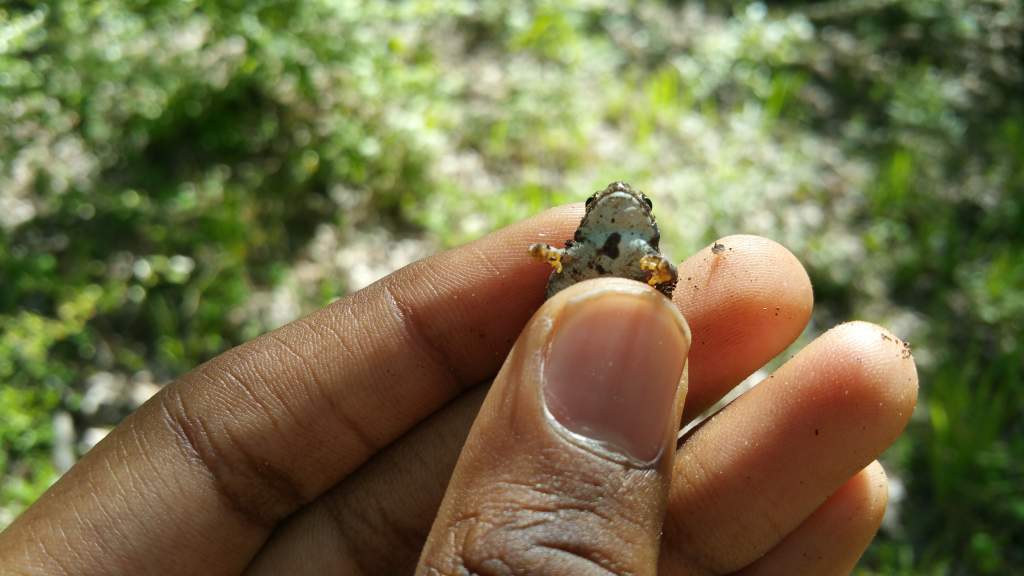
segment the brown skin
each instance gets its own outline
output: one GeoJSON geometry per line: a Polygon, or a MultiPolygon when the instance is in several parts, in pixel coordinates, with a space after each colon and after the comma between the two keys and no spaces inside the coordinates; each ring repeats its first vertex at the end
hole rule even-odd
{"type": "MultiPolygon", "coordinates": [[[[546,303],[523,333],[486,397],[454,472],[421,557],[417,574],[592,574],[652,574],[656,570],[661,526],[665,511],[674,452],[667,449],[652,466],[624,466],[601,452],[569,442],[549,425],[538,401],[544,362],[539,353],[551,332],[560,330],[561,312],[575,296],[587,292],[590,287],[579,284],[569,287],[546,303]]],[[[663,445],[673,446],[686,388],[685,371],[680,389],[674,394],[673,414],[661,433],[663,445]]],[[[587,302],[590,307],[604,308],[609,315],[634,313],[628,300],[587,302]]],[[[677,357],[673,387],[679,381],[689,343],[681,335],[677,342],[681,357],[677,357]]],[[[652,299],[665,308],[673,305],[651,287],[643,287],[652,299]]],[[[590,280],[587,285],[637,284],[626,279],[590,280]]],[[[672,324],[666,313],[657,321],[672,324]]]]}
{"type": "Polygon", "coordinates": [[[912,360],[902,358],[899,346],[880,337],[887,333],[872,324],[856,322],[841,325],[820,336],[761,384],[731,404],[688,439],[677,460],[671,499],[673,509],[679,511],[666,521],[666,548],[661,562],[664,574],[729,573],[754,562],[799,525],[844,482],[876,458],[879,448],[890,445],[900,433],[916,401],[917,382],[912,360]],[[718,518],[734,518],[734,522],[716,524],[718,518]],[[714,538],[707,537],[708,526],[715,526],[714,538]],[[666,569],[670,566],[686,567],[676,572],[666,569]]]}
{"type": "MultiPolygon", "coordinates": [[[[469,245],[417,263],[336,304],[212,360],[172,384],[119,427],[0,536],[0,565],[16,573],[64,574],[295,573],[398,573],[412,571],[438,510],[469,425],[485,395],[478,383],[490,380],[542,299],[548,270],[529,258],[523,247],[555,237],[571,237],[583,206],[555,209],[469,245]]],[[[736,403],[690,437],[641,495],[616,501],[614,520],[640,516],[643,536],[627,541],[606,538],[608,525],[569,515],[561,531],[608,545],[596,557],[645,558],[648,572],[661,508],[667,511],[658,574],[724,573],[774,561],[772,572],[841,573],[851,567],[874,533],[884,505],[884,482],[858,482],[864,468],[891,443],[910,415],[918,388],[913,362],[876,327],[856,323],[834,330],[800,353],[752,396],[736,403]],[[820,550],[814,559],[796,551],[820,550]],[[851,481],[859,488],[847,499],[851,481]]],[[[751,237],[728,237],[722,255],[705,249],[682,264],[675,300],[691,327],[687,420],[787,346],[801,332],[811,310],[811,291],[805,272],[793,256],[772,241],[751,237]]],[[[531,508],[487,475],[488,468],[471,459],[462,464],[452,491],[481,484],[492,489],[473,498],[455,498],[434,528],[435,540],[451,532],[445,518],[475,516],[498,505],[518,514],[531,508]]],[[[624,476],[593,460],[562,458],[554,472],[519,461],[515,474],[560,485],[559,499],[569,509],[593,487],[587,475],[601,469],[611,485],[624,476]]],[[[514,459],[547,438],[544,426],[520,429],[516,442],[499,434],[499,416],[479,422],[472,441],[514,459]]],[[[441,556],[500,555],[525,534],[512,530],[478,541],[486,549],[448,548],[441,556]]]]}
{"type": "Polygon", "coordinates": [[[874,462],[848,481],[796,529],[771,551],[739,572],[743,576],[768,576],[776,574],[802,573],[828,576],[848,574],[853,570],[860,556],[859,551],[866,548],[882,521],[887,501],[887,478],[879,462],[874,462]],[[859,539],[851,543],[850,538],[859,539]]]}

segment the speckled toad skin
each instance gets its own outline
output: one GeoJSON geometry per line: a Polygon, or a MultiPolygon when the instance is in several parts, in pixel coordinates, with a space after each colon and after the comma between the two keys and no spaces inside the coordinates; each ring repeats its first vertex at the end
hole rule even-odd
{"type": "Polygon", "coordinates": [[[652,201],[645,195],[623,182],[613,182],[586,201],[586,212],[572,240],[567,241],[564,248],[555,248],[546,244],[530,245],[530,254],[549,263],[553,268],[547,287],[547,298],[571,285],[584,280],[604,276],[615,276],[646,282],[670,298],[677,281],[677,269],[659,251],[660,234],[652,212],[652,201]]]}

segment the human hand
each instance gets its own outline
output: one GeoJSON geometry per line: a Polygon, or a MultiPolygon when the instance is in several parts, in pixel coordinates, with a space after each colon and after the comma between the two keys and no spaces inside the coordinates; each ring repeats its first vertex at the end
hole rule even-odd
{"type": "Polygon", "coordinates": [[[664,298],[639,284],[612,278],[580,284],[541,304],[548,270],[530,259],[524,247],[546,238],[571,237],[583,206],[555,209],[463,247],[414,264],[306,318],[232,350],[184,375],[127,419],[0,536],[0,565],[14,573],[67,574],[357,574],[439,573],[839,574],[850,570],[878,527],[886,500],[885,475],[873,459],[896,438],[913,410],[917,388],[915,365],[886,331],[866,323],[844,324],[819,337],[763,382],[700,427],[675,450],[675,422],[688,422],[798,337],[809,317],[813,298],[806,274],[793,255],[772,241],[750,236],[726,237],[723,255],[703,250],[682,264],[674,300],[690,331],[664,298]],[[577,385],[600,387],[607,394],[582,395],[577,385]],[[675,388],[685,362],[689,385],[675,388]],[[617,397],[621,410],[609,410],[610,397],[617,397]]]}

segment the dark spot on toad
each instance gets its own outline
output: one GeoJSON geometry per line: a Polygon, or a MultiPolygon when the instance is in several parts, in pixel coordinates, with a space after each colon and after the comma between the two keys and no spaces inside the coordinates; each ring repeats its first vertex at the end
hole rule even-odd
{"type": "Polygon", "coordinates": [[[621,236],[619,232],[614,232],[609,235],[603,245],[599,250],[600,253],[612,259],[619,257],[619,244],[621,240],[621,236]]]}
{"type": "Polygon", "coordinates": [[[582,230],[582,226],[575,231],[573,240],[576,242],[582,242],[585,240],[584,235],[582,230]]]}
{"type": "Polygon", "coordinates": [[[814,435],[817,436],[819,435],[819,429],[815,428],[817,429],[814,429],[814,435]]]}
{"type": "Polygon", "coordinates": [[[575,241],[573,240],[566,240],[564,245],[566,249],[571,248],[575,243],[575,241]]]}
{"type": "Polygon", "coordinates": [[[660,245],[660,231],[656,231],[652,238],[650,239],[649,244],[656,250],[660,250],[659,243],[660,245]]]}

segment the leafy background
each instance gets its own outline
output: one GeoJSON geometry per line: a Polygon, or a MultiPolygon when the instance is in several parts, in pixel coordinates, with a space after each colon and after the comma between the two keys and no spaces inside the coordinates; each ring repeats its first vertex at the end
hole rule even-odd
{"type": "Polygon", "coordinates": [[[884,459],[893,480],[885,527],[857,569],[864,574],[1003,574],[1024,572],[1024,399],[1019,384],[1024,363],[1024,159],[1024,12],[1014,0],[892,0],[745,2],[484,1],[230,0],[8,0],[0,8],[0,524],[11,520],[127,412],[172,378],[219,352],[365,285],[400,265],[564,201],[576,201],[615,178],[633,182],[656,197],[668,251],[679,258],[725,233],[758,233],[785,243],[809,267],[818,303],[806,339],[847,318],[864,318],[887,324],[914,343],[923,396],[907,432],[884,459]]]}

